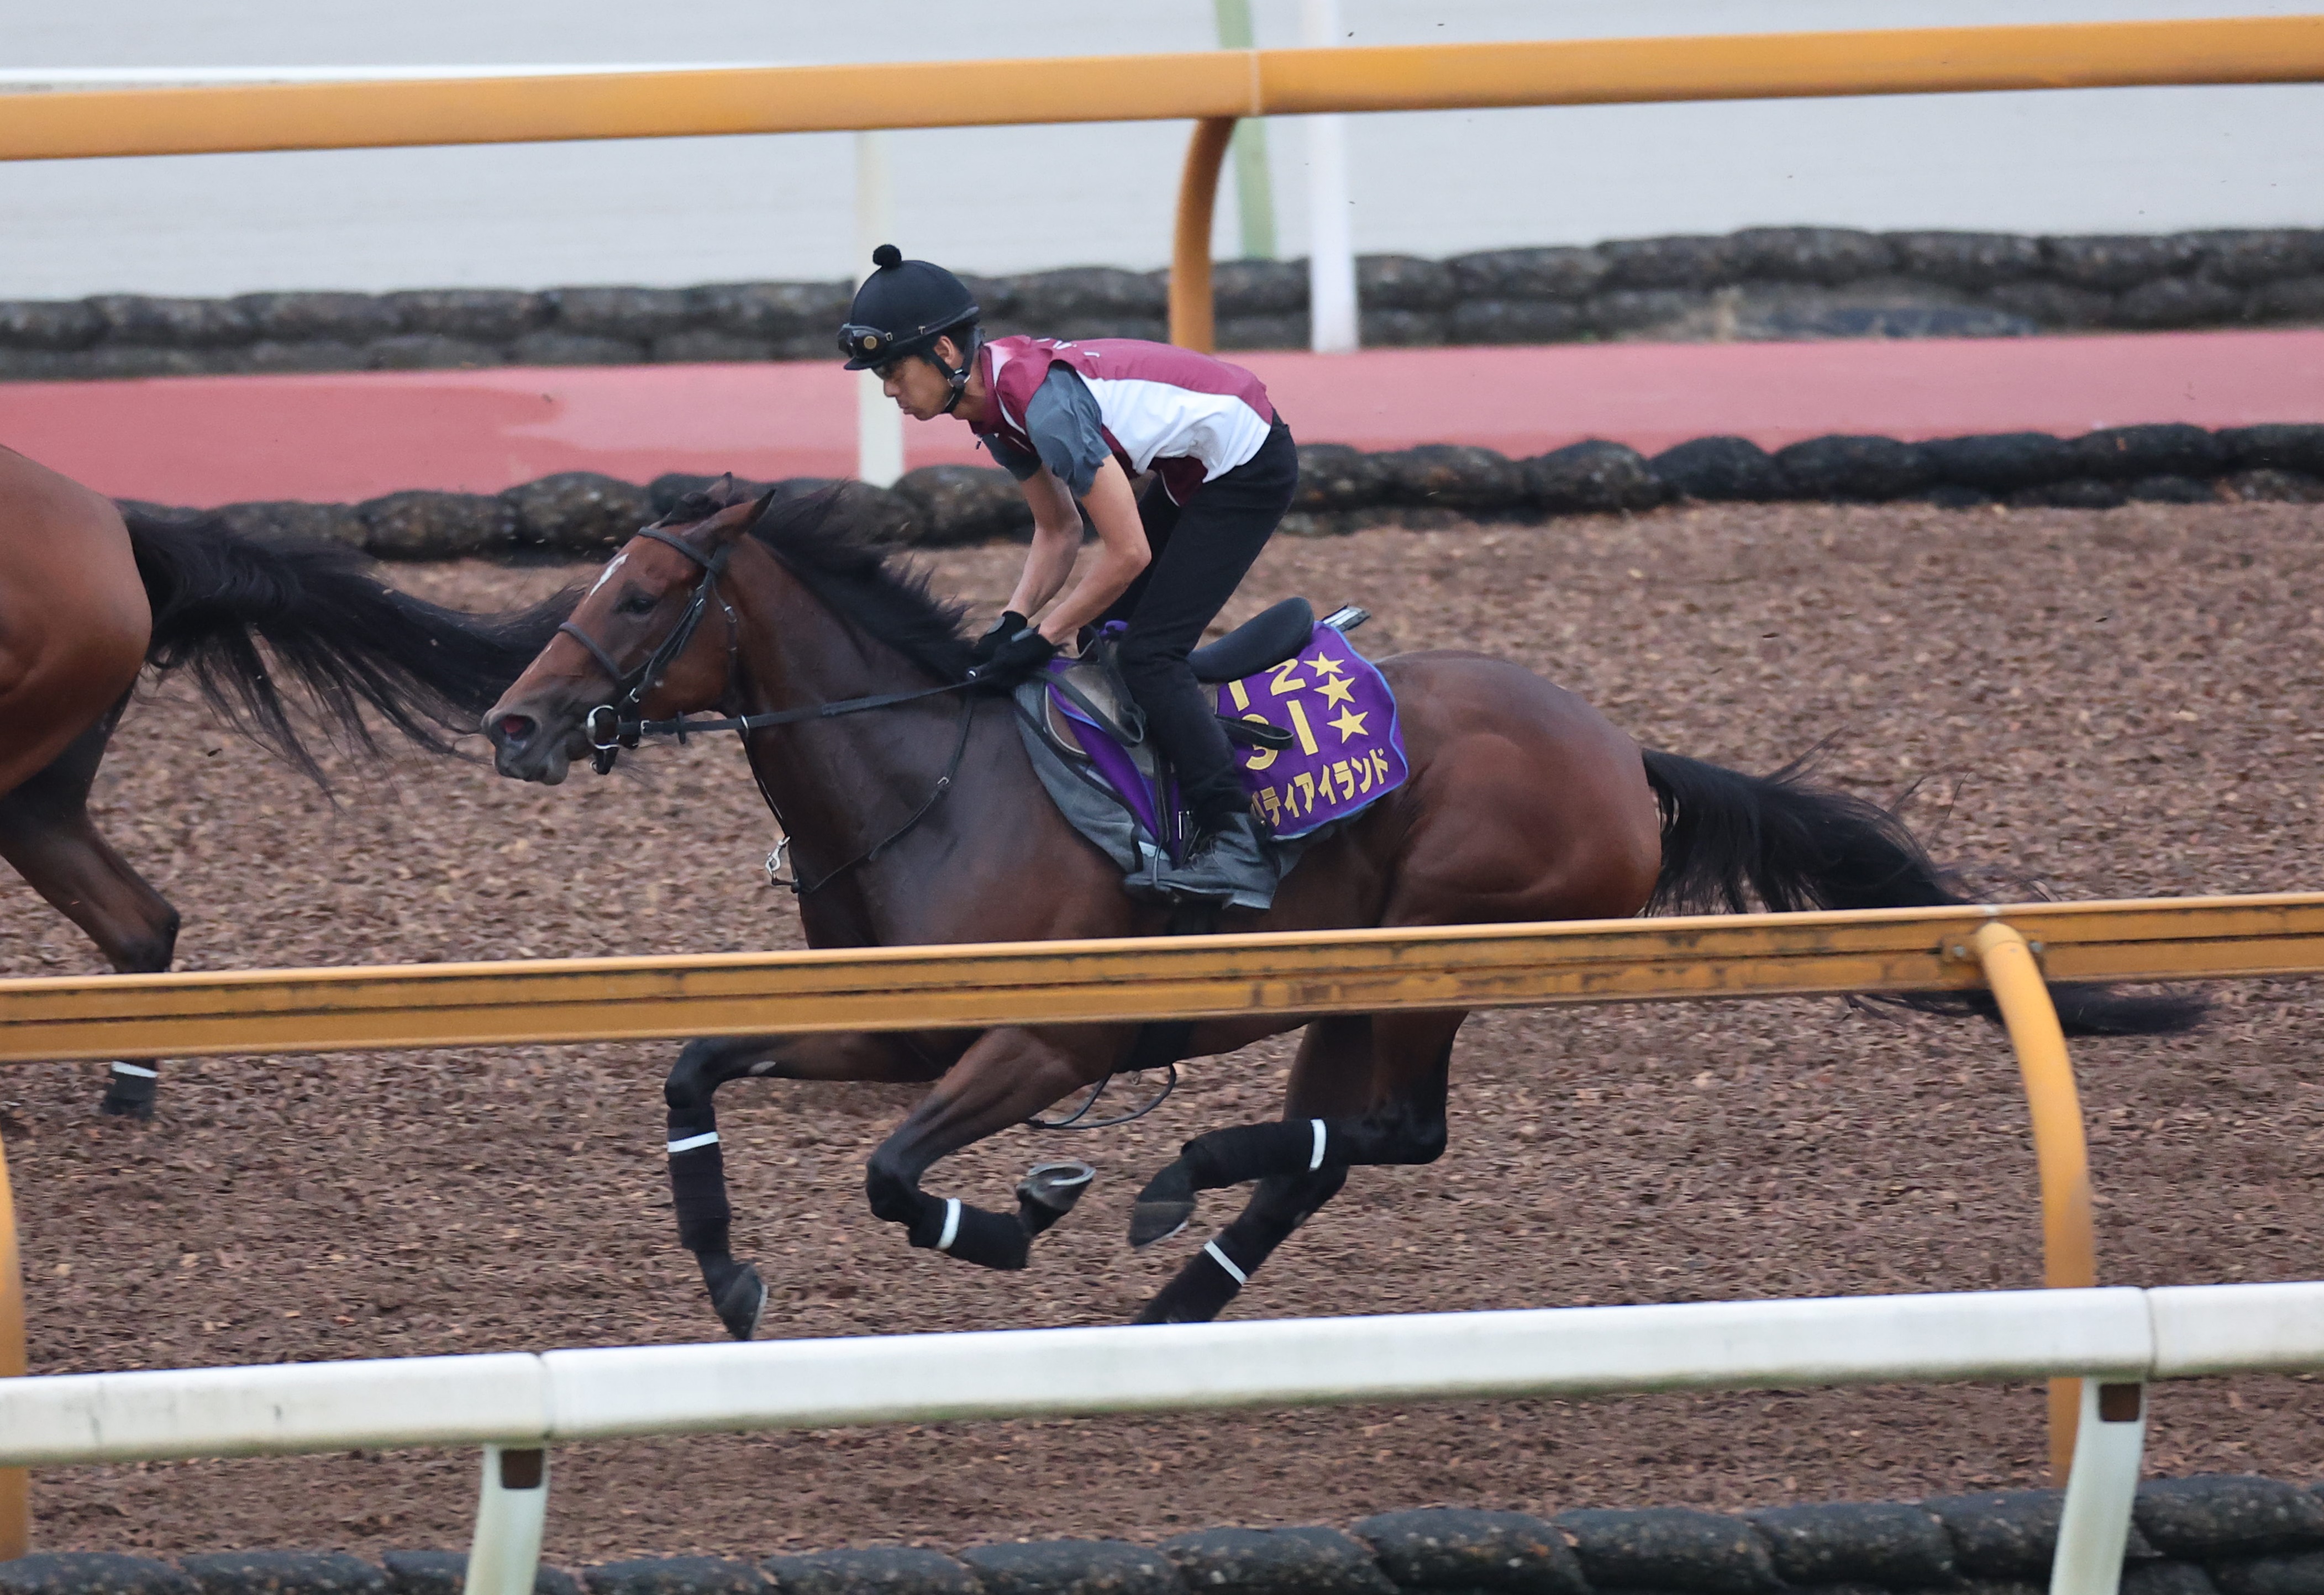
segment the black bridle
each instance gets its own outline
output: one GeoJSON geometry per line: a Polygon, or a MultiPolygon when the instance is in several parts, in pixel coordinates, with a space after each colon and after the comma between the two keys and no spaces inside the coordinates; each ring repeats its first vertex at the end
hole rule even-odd
{"type": "MultiPolygon", "coordinates": [[[[707,556],[676,536],[650,526],[635,533],[678,550],[701,567],[702,575],[677,626],[636,668],[624,673],[609,651],[570,619],[559,625],[557,632],[570,637],[582,646],[611,682],[609,700],[589,710],[583,725],[592,748],[594,768],[600,776],[611,772],[622,749],[635,749],[648,725],[637,715],[644,698],[659,687],[667,671],[689,645],[716,594],[716,583],[730,556],[732,544],[724,544],[707,556]]],[[[729,626],[730,676],[738,625],[731,607],[722,604],[729,626]]]]}
{"type": "MultiPolygon", "coordinates": [[[[733,608],[715,591],[733,545],[727,542],[707,556],[673,534],[648,526],[635,533],[677,549],[702,568],[702,575],[677,625],[639,666],[624,673],[607,650],[570,620],[557,628],[582,646],[612,683],[610,699],[587,712],[583,723],[598,775],[611,773],[622,750],[636,748],[646,735],[670,735],[683,742],[688,733],[733,731],[745,739],[752,731],[885,708],[965,689],[971,683],[960,682],[774,711],[703,719],[682,715],[665,720],[645,720],[640,707],[691,642],[713,601],[718,602],[728,624],[727,676],[730,688],[739,644],[739,622],[733,608]]],[[[899,828],[810,883],[798,879],[784,883],[802,898],[858,866],[872,861],[920,824],[950,789],[966,751],[974,704],[964,699],[959,731],[949,763],[929,796],[899,828]]],[[[781,821],[772,795],[761,779],[761,796],[781,821]]]]}

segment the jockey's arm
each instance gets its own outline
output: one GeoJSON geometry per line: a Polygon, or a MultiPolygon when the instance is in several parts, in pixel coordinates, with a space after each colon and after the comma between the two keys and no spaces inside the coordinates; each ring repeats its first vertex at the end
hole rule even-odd
{"type": "Polygon", "coordinates": [[[1022,615],[1035,615],[1066,585],[1078,555],[1083,527],[1081,516],[1067,487],[1053,473],[1042,468],[1018,484],[1034,515],[1034,533],[1022,574],[1006,608],[1022,615]]]}
{"type": "MultiPolygon", "coordinates": [[[[1094,555],[1072,586],[1039,622],[1041,634],[1062,646],[1070,643],[1080,629],[1101,618],[1150,562],[1151,552],[1130,481],[1119,461],[1109,456],[1098,468],[1082,502],[1099,539],[1094,555]]],[[[1070,572],[1079,540],[1080,517],[1074,514],[1063,570],[1070,572]]],[[[1074,500],[1064,484],[1047,469],[1027,482],[1047,479],[1070,509],[1074,500]]],[[[1041,530],[1038,504],[1035,552],[1028,560],[1028,577],[1039,556],[1041,530]]]]}

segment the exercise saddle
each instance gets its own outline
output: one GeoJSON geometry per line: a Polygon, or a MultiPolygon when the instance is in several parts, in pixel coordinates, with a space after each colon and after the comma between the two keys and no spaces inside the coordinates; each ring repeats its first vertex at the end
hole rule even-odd
{"type": "MultiPolygon", "coordinates": [[[[1402,783],[1407,772],[1392,691],[1376,667],[1355,651],[1345,633],[1370,617],[1360,609],[1342,608],[1319,622],[1306,598],[1286,599],[1189,656],[1198,679],[1216,695],[1216,711],[1237,755],[1254,814],[1279,841],[1302,836],[1356,813],[1402,783]]],[[[1175,853],[1183,835],[1171,775],[1146,734],[1145,715],[1131,698],[1114,663],[1122,627],[1116,622],[1075,659],[1055,661],[1039,683],[1038,726],[1046,746],[1111,790],[1162,852],[1175,853]]]]}

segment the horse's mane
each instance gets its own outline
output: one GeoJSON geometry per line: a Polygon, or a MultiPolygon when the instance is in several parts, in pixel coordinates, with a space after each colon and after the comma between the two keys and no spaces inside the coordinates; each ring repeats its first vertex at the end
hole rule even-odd
{"type": "MultiPolygon", "coordinates": [[[[893,648],[920,668],[943,680],[958,680],[969,667],[969,641],[961,634],[967,606],[936,596],[925,569],[896,561],[876,526],[851,501],[846,484],[828,484],[800,491],[779,487],[750,533],[790,570],[816,598],[866,633],[893,648]]],[[[691,493],[663,518],[665,525],[703,519],[722,506],[708,493],[691,493]]]]}

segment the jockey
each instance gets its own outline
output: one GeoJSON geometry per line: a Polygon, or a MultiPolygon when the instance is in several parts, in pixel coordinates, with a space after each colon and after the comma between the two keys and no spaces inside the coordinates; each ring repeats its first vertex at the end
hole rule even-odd
{"type": "Polygon", "coordinates": [[[1197,834],[1185,861],[1159,879],[1171,898],[1266,908],[1277,880],[1210,693],[1198,685],[1188,655],[1247,572],[1290,504],[1297,479],[1296,448],[1259,381],[1244,370],[1181,347],[1134,339],[983,338],[976,303],[954,273],[882,244],[839,337],[850,370],[873,369],[899,409],[920,420],[948,414],[964,422],[1018,481],[1036,522],[1026,565],[1001,621],[974,645],[972,679],[1006,684],[1037,672],[1087,626],[1126,622],[1117,663],[1158,748],[1171,763],[1197,834]],[[1083,538],[1083,510],[1098,538],[1095,554],[1077,580],[1073,575],[1083,538]],[[1156,478],[1140,500],[1130,478],[1149,469],[1156,478]]]}

